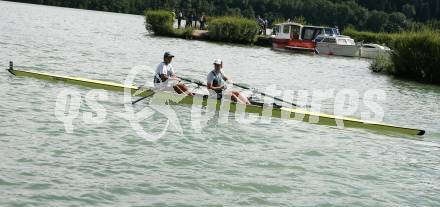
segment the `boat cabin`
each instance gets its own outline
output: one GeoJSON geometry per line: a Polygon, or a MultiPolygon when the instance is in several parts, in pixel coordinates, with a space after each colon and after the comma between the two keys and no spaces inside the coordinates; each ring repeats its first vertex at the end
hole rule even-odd
{"type": "Polygon", "coordinates": [[[273,46],[274,49],[285,49],[296,50],[315,51],[316,43],[315,39],[320,35],[331,36],[336,36],[340,35],[340,34],[337,28],[324,27],[318,26],[305,26],[301,24],[293,22],[286,23],[278,24],[274,27],[273,46]]]}
{"type": "Polygon", "coordinates": [[[297,23],[292,22],[288,22],[288,23],[277,24],[274,28],[274,38],[277,39],[289,39],[296,40],[294,39],[305,40],[314,40],[319,36],[317,35],[334,36],[340,36],[340,34],[338,28],[325,27],[317,26],[307,26],[297,23]]]}
{"type": "Polygon", "coordinates": [[[356,45],[355,41],[351,38],[347,36],[340,36],[342,35],[337,36],[333,36],[319,35],[315,40],[316,42],[323,43],[330,43],[340,45],[356,45]]]}

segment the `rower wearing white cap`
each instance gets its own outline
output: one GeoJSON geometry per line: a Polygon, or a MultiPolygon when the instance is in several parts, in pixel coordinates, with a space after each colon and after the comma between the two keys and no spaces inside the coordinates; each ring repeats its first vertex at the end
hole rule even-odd
{"type": "Polygon", "coordinates": [[[185,93],[189,96],[193,96],[193,93],[190,93],[187,87],[182,83],[180,83],[180,79],[176,76],[172,64],[171,66],[172,59],[175,57],[169,52],[165,52],[164,57],[164,61],[159,64],[156,70],[154,78],[154,84],[156,89],[158,90],[171,91],[173,90],[179,94],[185,93]]]}
{"type": "Polygon", "coordinates": [[[214,70],[211,71],[207,76],[207,87],[210,93],[210,95],[218,99],[219,99],[223,98],[223,94],[224,95],[230,96],[232,100],[243,104],[250,104],[250,103],[247,97],[243,96],[239,91],[228,91],[225,95],[225,91],[227,88],[225,81],[229,81],[230,83],[230,80],[224,73],[222,69],[223,68],[223,64],[222,60],[218,59],[217,59],[215,60],[214,61],[214,70]]]}

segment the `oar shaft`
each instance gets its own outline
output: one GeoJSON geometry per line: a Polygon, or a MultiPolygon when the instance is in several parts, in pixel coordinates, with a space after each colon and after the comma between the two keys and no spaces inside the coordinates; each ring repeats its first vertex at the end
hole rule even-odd
{"type": "Polygon", "coordinates": [[[293,103],[289,102],[286,101],[280,98],[275,97],[259,91],[258,90],[249,88],[250,87],[242,86],[243,85],[233,83],[233,85],[244,89],[247,90],[253,90],[258,93],[264,96],[266,96],[274,99],[278,101],[286,103],[297,107],[297,105],[293,103]]]}
{"type": "Polygon", "coordinates": [[[150,96],[146,96],[144,97],[143,97],[137,100],[132,102],[133,105],[149,97],[150,96]]]}
{"type": "Polygon", "coordinates": [[[187,78],[176,76],[178,78],[185,81],[196,84],[202,86],[206,86],[206,84],[204,84],[200,81],[187,78]]]}

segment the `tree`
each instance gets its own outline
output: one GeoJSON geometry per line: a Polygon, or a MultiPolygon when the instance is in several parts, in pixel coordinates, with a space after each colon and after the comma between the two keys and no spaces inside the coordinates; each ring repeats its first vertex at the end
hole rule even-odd
{"type": "Polygon", "coordinates": [[[402,12],[407,16],[405,17],[413,18],[416,14],[416,9],[414,5],[408,4],[406,4],[402,6],[402,12]]]}
{"type": "Polygon", "coordinates": [[[398,12],[394,12],[389,15],[389,19],[388,24],[385,25],[385,31],[390,32],[399,32],[403,31],[403,29],[407,27],[407,20],[406,16],[402,13],[398,12]]]}
{"type": "Polygon", "coordinates": [[[383,31],[385,27],[391,30],[400,28],[404,30],[408,21],[425,23],[434,20],[440,19],[440,0],[306,0],[198,0],[16,0],[19,2],[32,3],[97,10],[104,10],[114,12],[120,12],[137,14],[141,14],[147,9],[160,9],[182,11],[186,14],[195,13],[199,14],[204,13],[209,16],[218,16],[229,15],[244,16],[250,18],[257,16],[261,16],[270,19],[292,19],[298,16],[303,16],[310,24],[334,26],[336,25],[342,28],[348,25],[353,25],[359,29],[367,29],[373,31],[383,31]],[[405,18],[399,14],[393,14],[397,12],[403,14],[405,18]],[[389,18],[393,19],[391,23],[388,22],[389,18]],[[404,19],[406,23],[402,23],[404,19]]]}
{"type": "Polygon", "coordinates": [[[384,26],[389,23],[389,19],[388,15],[384,12],[375,10],[371,12],[370,13],[367,20],[366,25],[367,28],[366,29],[376,32],[384,31],[384,26]]]}

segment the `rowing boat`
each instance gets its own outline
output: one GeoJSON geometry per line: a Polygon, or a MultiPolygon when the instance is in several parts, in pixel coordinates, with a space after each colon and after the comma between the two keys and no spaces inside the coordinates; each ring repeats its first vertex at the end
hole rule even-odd
{"type": "Polygon", "coordinates": [[[155,92],[151,89],[146,89],[130,85],[126,85],[110,82],[83,78],[58,75],[35,71],[15,69],[12,64],[8,70],[12,74],[19,77],[29,77],[44,80],[59,82],[87,87],[97,89],[122,92],[126,91],[130,91],[132,95],[143,97],[154,95],[164,100],[172,100],[167,102],[168,103],[175,101],[174,104],[198,105],[205,106],[209,106],[214,105],[216,110],[221,110],[225,108],[230,112],[244,112],[257,115],[277,118],[290,119],[307,122],[320,125],[335,126],[350,128],[357,128],[378,131],[390,132],[411,135],[424,135],[425,131],[420,129],[410,128],[390,125],[388,124],[373,122],[350,118],[336,116],[327,114],[312,112],[304,109],[281,107],[276,107],[260,104],[243,105],[238,103],[234,103],[226,100],[220,100],[209,98],[208,96],[199,94],[193,97],[164,92],[155,92]],[[137,92],[142,89],[141,93],[137,92]]]}

